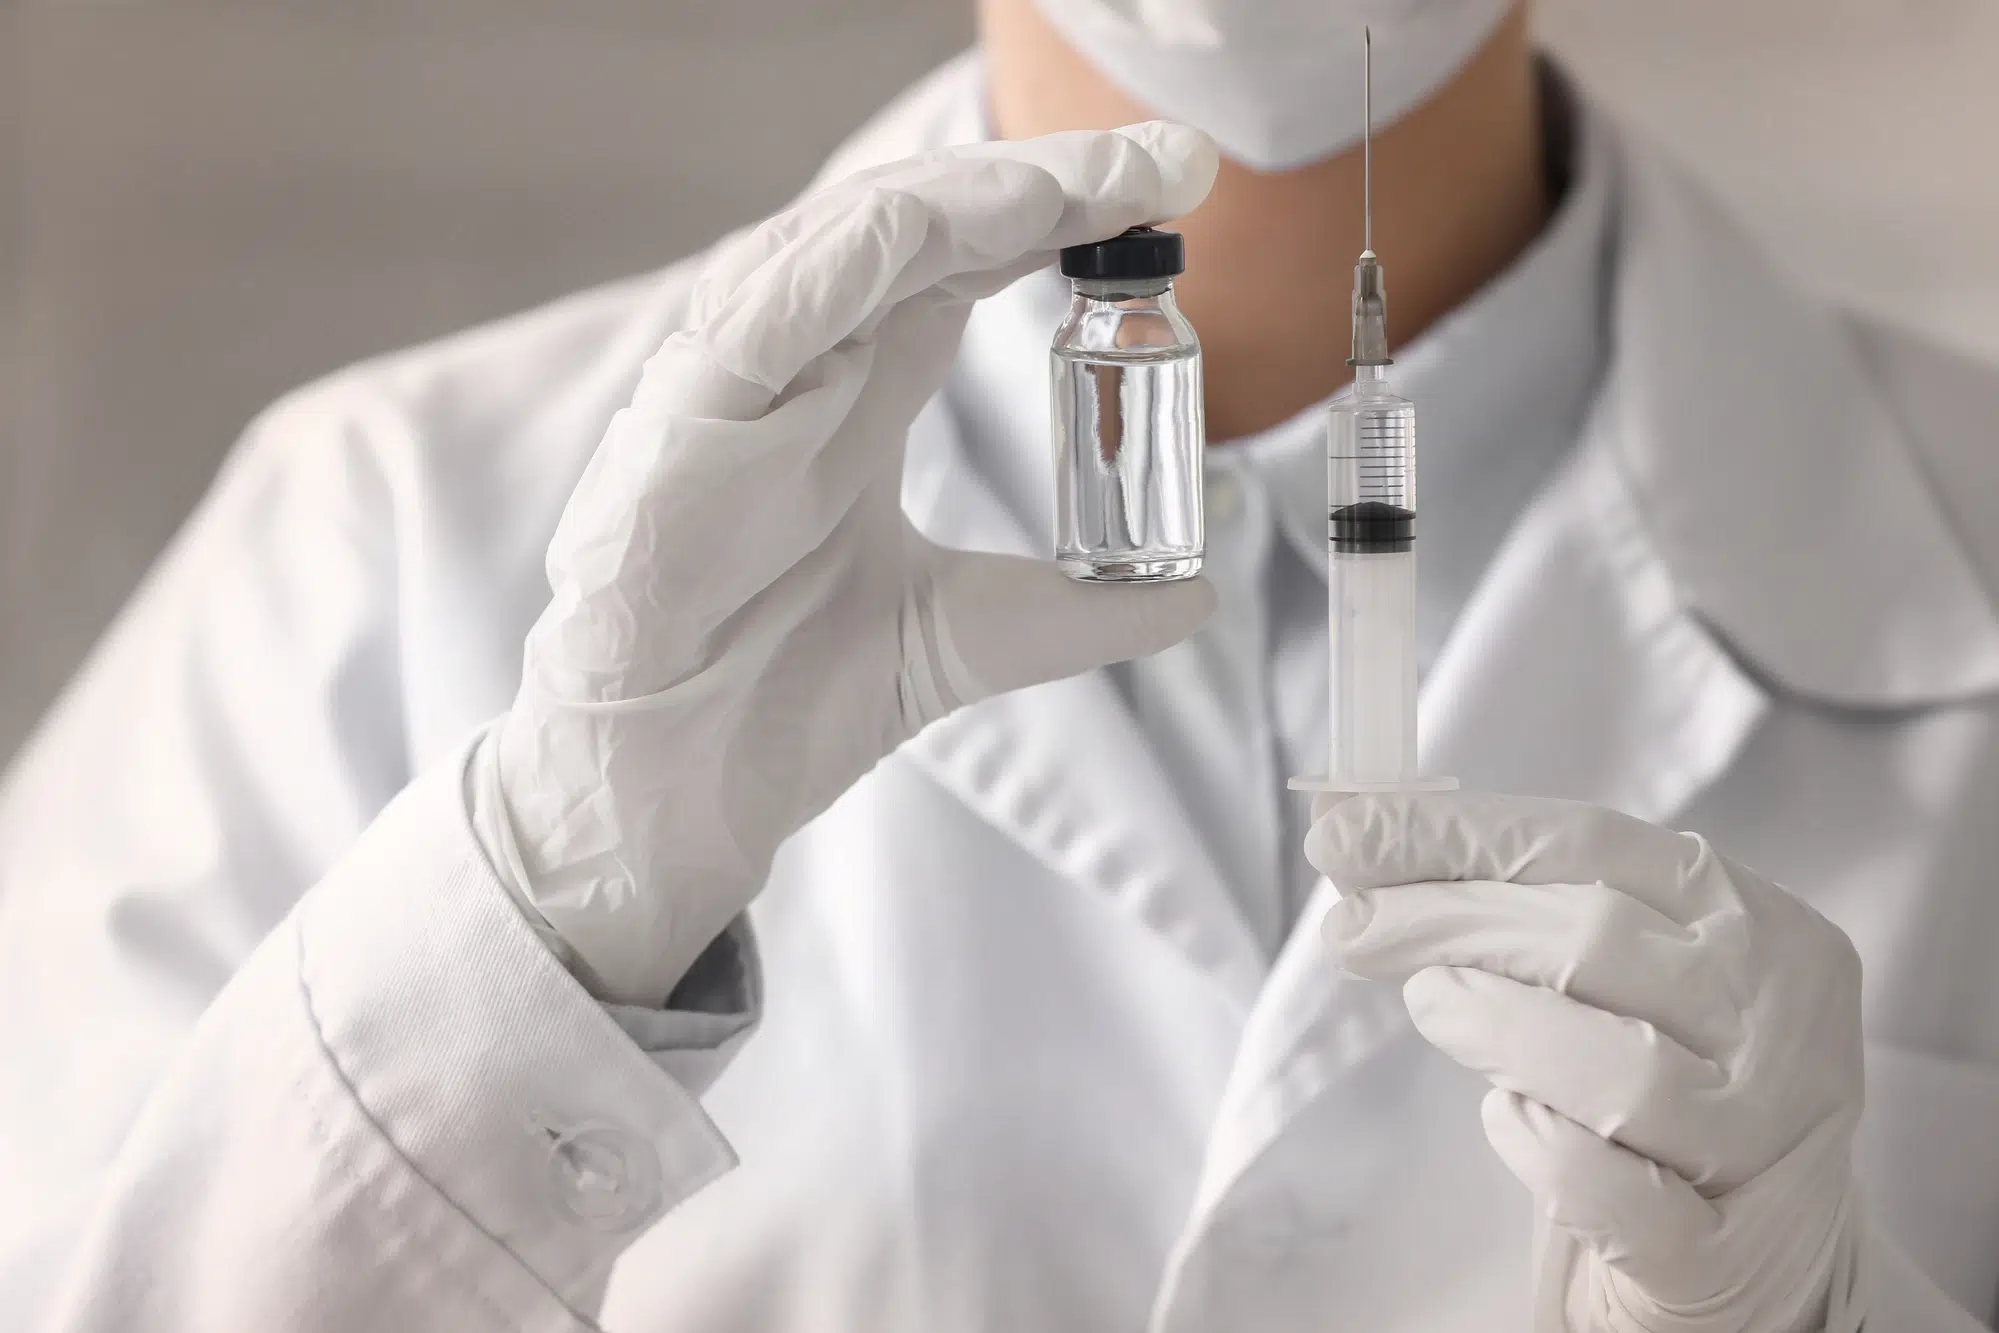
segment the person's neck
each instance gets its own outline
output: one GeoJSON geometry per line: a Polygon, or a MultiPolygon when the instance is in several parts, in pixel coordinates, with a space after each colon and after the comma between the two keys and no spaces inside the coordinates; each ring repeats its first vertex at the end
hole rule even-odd
{"type": "MultiPolygon", "coordinates": [[[[1176,290],[1203,343],[1209,437],[1218,442],[1254,434],[1287,420],[1348,382],[1352,260],[1363,248],[1361,153],[1358,148],[1293,171],[1261,174],[1226,159],[1207,202],[1174,225],[1186,238],[1190,266],[1176,290]]],[[[1374,242],[1389,278],[1391,337],[1404,345],[1506,268],[1544,228],[1551,210],[1545,174],[1534,62],[1522,5],[1463,68],[1424,105],[1374,136],[1374,242]]],[[[1060,38],[1028,0],[981,0],[990,115],[1001,138],[1023,138],[1073,128],[1115,128],[1153,115],[1110,84],[1060,38]]]]}

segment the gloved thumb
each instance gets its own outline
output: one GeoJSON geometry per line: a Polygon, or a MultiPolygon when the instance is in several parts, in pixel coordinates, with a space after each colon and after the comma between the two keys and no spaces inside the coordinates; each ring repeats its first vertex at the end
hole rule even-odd
{"type": "Polygon", "coordinates": [[[1193,634],[1215,609],[1216,593],[1204,578],[1149,585],[1090,584],[1071,579],[1050,561],[939,548],[932,551],[927,633],[945,679],[959,704],[1161,651],[1193,634]]]}

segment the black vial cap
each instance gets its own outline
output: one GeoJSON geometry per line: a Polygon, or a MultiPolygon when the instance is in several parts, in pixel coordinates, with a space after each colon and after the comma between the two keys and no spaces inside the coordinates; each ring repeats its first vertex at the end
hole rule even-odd
{"type": "Polygon", "coordinates": [[[1379,501],[1364,501],[1333,510],[1330,516],[1334,550],[1340,553],[1382,553],[1405,552],[1413,549],[1414,514],[1411,510],[1379,501]]]}
{"type": "Polygon", "coordinates": [[[1086,280],[1154,280],[1176,276],[1185,270],[1184,242],[1181,234],[1142,226],[1131,228],[1119,235],[1106,240],[1064,248],[1060,253],[1060,272],[1068,278],[1086,280]]]}

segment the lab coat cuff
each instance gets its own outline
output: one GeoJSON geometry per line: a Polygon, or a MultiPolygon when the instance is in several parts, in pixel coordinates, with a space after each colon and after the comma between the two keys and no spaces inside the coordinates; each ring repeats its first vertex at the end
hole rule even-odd
{"type": "MultiPolygon", "coordinates": [[[[594,1305],[607,1266],[653,1221],[735,1165],[735,1156],[696,1099],[542,944],[489,869],[470,827],[461,793],[462,752],[412,784],[380,816],[352,851],[300,905],[301,983],[322,1041],[360,1107],[415,1170],[575,1309],[594,1305]]],[[[718,1059],[750,1022],[691,1012],[687,1025],[714,1022],[718,1059]]],[[[746,962],[745,985],[754,985],[754,963],[746,962]]]]}

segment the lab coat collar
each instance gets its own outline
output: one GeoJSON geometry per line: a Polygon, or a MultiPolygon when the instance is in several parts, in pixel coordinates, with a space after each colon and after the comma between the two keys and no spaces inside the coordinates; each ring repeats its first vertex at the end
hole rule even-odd
{"type": "Polygon", "coordinates": [[[1907,707],[1999,690],[1999,619],[1920,471],[1912,445],[1839,315],[1802,295],[1717,206],[1658,151],[1633,143],[1623,154],[1622,252],[1613,299],[1614,354],[1602,423],[1650,536],[1670,568],[1678,596],[1759,674],[1788,693],[1848,706],[1907,707]]]}
{"type": "Polygon", "coordinates": [[[1619,403],[1614,384],[1600,398],[1571,460],[1515,524],[1427,677],[1421,700],[1424,771],[1455,776],[1466,785],[1581,800],[1617,808],[1653,822],[1667,822],[1726,768],[1768,709],[1768,694],[1700,618],[1687,612],[1671,567],[1648,529],[1620,461],[1619,403]]]}

